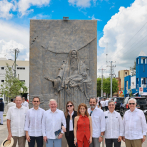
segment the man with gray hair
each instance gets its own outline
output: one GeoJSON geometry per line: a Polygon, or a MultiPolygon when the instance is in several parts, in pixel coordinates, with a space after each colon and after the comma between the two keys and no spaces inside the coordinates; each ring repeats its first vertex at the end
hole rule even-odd
{"type": "Polygon", "coordinates": [[[123,136],[124,134],[123,140],[125,141],[126,147],[142,147],[142,143],[145,141],[146,137],[147,128],[146,125],[146,121],[143,111],[136,108],[136,99],[132,98],[128,101],[129,107],[130,109],[125,112],[123,120],[124,129],[124,133],[123,136]]]}
{"type": "Polygon", "coordinates": [[[63,131],[61,129],[61,125],[63,125],[66,129],[66,122],[65,117],[63,111],[62,111],[58,109],[57,108],[57,103],[55,99],[50,99],[49,104],[50,109],[46,111],[45,112],[43,116],[42,125],[43,138],[46,143],[46,147],[53,147],[53,143],[54,145],[54,147],[61,147],[61,140],[62,142],[61,138],[63,137],[63,131]]]}
{"type": "Polygon", "coordinates": [[[123,122],[121,117],[119,113],[115,111],[115,105],[114,101],[110,100],[109,102],[108,100],[108,108],[109,110],[104,112],[105,116],[105,137],[106,147],[112,147],[112,146],[114,142],[114,147],[119,147],[121,146],[121,142],[123,134],[123,122]]]}
{"type": "Polygon", "coordinates": [[[25,97],[22,97],[23,103],[22,101],[22,105],[28,108],[29,108],[29,106],[28,102],[27,102],[25,97]]]}
{"type": "Polygon", "coordinates": [[[12,147],[16,147],[17,142],[18,140],[18,146],[21,147],[25,147],[25,144],[26,140],[24,128],[25,126],[25,120],[26,114],[28,110],[28,108],[21,105],[22,103],[22,97],[17,95],[15,100],[16,106],[13,106],[9,108],[7,114],[6,119],[7,117],[7,123],[8,135],[7,140],[11,140],[11,136],[14,140],[14,143],[12,147]]]}
{"type": "Polygon", "coordinates": [[[100,143],[102,142],[105,129],[105,120],[104,113],[101,109],[97,107],[97,99],[95,98],[90,98],[89,100],[90,108],[88,108],[88,112],[90,115],[92,119],[92,126],[93,130],[92,133],[93,131],[92,138],[92,144],[91,142],[90,147],[100,147],[100,143]]]}

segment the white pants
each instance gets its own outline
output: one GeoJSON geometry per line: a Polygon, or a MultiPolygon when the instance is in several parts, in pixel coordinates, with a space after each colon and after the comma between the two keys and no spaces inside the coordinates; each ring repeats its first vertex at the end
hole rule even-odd
{"type": "Polygon", "coordinates": [[[3,111],[0,111],[0,114],[1,124],[3,124],[3,111]]]}

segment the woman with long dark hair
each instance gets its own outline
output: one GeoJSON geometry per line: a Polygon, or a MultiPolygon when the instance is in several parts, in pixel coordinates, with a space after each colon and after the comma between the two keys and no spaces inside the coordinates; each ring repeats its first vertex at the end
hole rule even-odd
{"type": "Polygon", "coordinates": [[[65,114],[66,122],[66,129],[65,136],[69,147],[75,147],[74,142],[74,131],[73,133],[74,127],[74,119],[77,115],[77,113],[74,109],[74,105],[73,102],[69,101],[68,101],[66,105],[66,110],[65,114]]]}
{"type": "Polygon", "coordinates": [[[77,143],[78,147],[89,147],[89,146],[92,142],[92,120],[88,113],[86,104],[82,103],[78,106],[78,115],[79,116],[75,117],[74,130],[74,142],[75,146],[77,143]]]}

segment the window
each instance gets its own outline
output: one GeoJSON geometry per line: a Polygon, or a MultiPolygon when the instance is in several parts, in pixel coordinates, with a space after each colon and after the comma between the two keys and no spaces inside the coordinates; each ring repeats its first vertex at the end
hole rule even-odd
{"type": "Polygon", "coordinates": [[[125,72],[125,76],[127,76],[127,74],[129,73],[125,72]]]}
{"type": "Polygon", "coordinates": [[[4,70],[4,67],[1,67],[1,70],[4,70]]]}
{"type": "Polygon", "coordinates": [[[20,80],[21,82],[25,82],[25,80],[20,80]]]}
{"type": "Polygon", "coordinates": [[[25,67],[17,67],[18,70],[25,70],[25,67]]]}
{"type": "Polygon", "coordinates": [[[139,58],[137,58],[137,63],[135,64],[139,64],[139,58]]]}
{"type": "Polygon", "coordinates": [[[1,80],[1,82],[4,82],[4,80],[1,80]]]}

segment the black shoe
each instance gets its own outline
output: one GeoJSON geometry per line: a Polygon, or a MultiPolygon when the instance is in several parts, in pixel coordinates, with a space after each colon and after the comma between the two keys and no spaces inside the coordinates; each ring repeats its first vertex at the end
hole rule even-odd
{"type": "Polygon", "coordinates": [[[0,123],[0,125],[4,125],[2,124],[0,123]]]}

